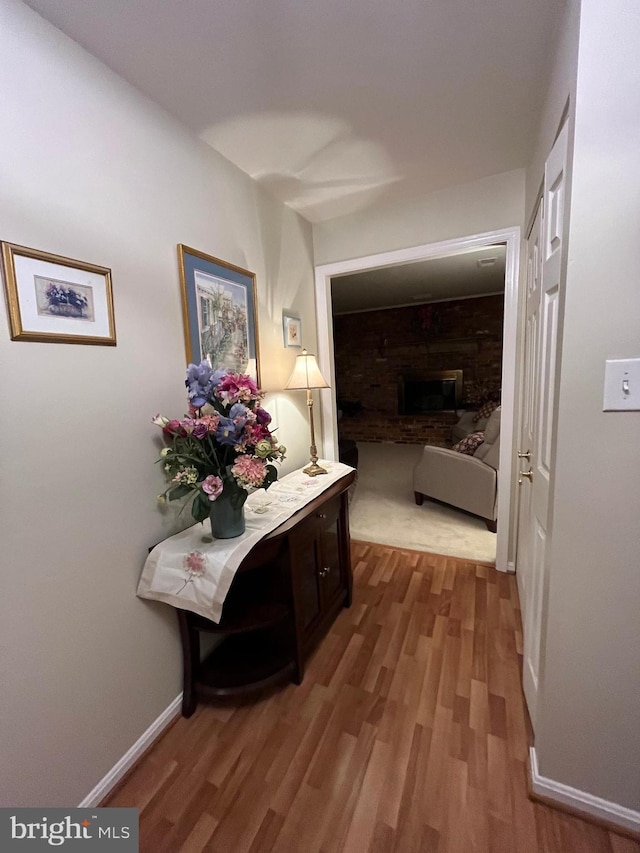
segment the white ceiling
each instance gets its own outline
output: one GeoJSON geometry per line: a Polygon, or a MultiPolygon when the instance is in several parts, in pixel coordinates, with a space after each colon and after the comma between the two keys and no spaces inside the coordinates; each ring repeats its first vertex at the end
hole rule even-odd
{"type": "Polygon", "coordinates": [[[395,201],[526,165],[542,97],[555,20],[563,0],[228,0],[27,0],[29,5],[313,222],[348,213],[379,200],[395,201]]]}
{"type": "Polygon", "coordinates": [[[464,252],[456,255],[382,268],[332,278],[332,295],[333,313],[337,314],[407,305],[417,305],[447,299],[472,297],[504,291],[506,246],[496,245],[464,252]]]}

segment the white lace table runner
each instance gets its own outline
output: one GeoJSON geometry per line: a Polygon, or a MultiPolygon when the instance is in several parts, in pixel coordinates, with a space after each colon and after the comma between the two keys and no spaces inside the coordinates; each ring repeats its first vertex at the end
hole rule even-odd
{"type": "Polygon", "coordinates": [[[311,477],[297,470],[276,481],[267,491],[259,490],[248,496],[245,505],[246,531],[240,536],[229,540],[212,538],[209,520],[199,523],[165,540],[154,548],[146,559],[137,591],[139,597],[161,601],[178,608],[189,610],[217,623],[221,620],[223,604],[239,565],[257,542],[353,469],[341,463],[321,461],[322,466],[328,470],[326,475],[311,477]]]}

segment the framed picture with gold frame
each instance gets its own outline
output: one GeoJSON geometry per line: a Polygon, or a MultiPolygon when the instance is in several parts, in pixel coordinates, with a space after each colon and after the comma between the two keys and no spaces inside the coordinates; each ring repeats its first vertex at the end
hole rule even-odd
{"type": "Polygon", "coordinates": [[[256,286],[254,273],[179,243],[178,248],[186,351],[187,361],[194,364],[206,359],[214,369],[226,369],[233,372],[249,374],[260,384],[256,286]]]}
{"type": "Polygon", "coordinates": [[[116,345],[111,269],[7,242],[1,242],[2,264],[12,340],[43,342],[104,345],[116,345]]]}

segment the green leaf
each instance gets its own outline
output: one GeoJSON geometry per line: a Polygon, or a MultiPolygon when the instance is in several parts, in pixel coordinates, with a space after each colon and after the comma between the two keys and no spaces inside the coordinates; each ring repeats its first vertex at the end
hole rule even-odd
{"type": "Polygon", "coordinates": [[[278,472],[274,465],[267,465],[265,477],[263,483],[263,487],[265,490],[269,488],[270,485],[277,480],[278,476],[278,472]]]}
{"type": "Polygon", "coordinates": [[[207,496],[203,492],[199,492],[194,499],[191,510],[193,518],[197,521],[201,522],[207,519],[210,514],[210,502],[207,496]]]}
{"type": "Polygon", "coordinates": [[[248,496],[248,492],[242,488],[237,488],[239,489],[231,494],[230,501],[234,508],[241,508],[244,504],[248,496]]]}

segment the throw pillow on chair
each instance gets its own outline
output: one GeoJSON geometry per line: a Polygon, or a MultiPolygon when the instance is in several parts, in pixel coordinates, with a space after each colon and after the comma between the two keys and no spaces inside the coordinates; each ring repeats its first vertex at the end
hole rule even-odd
{"type": "Polygon", "coordinates": [[[490,401],[485,401],[472,419],[476,423],[482,419],[489,418],[493,411],[494,411],[500,406],[500,402],[490,401]]]}
{"type": "Polygon", "coordinates": [[[464,438],[453,446],[452,450],[472,456],[473,456],[478,447],[484,442],[484,432],[475,432],[464,438]]]}

